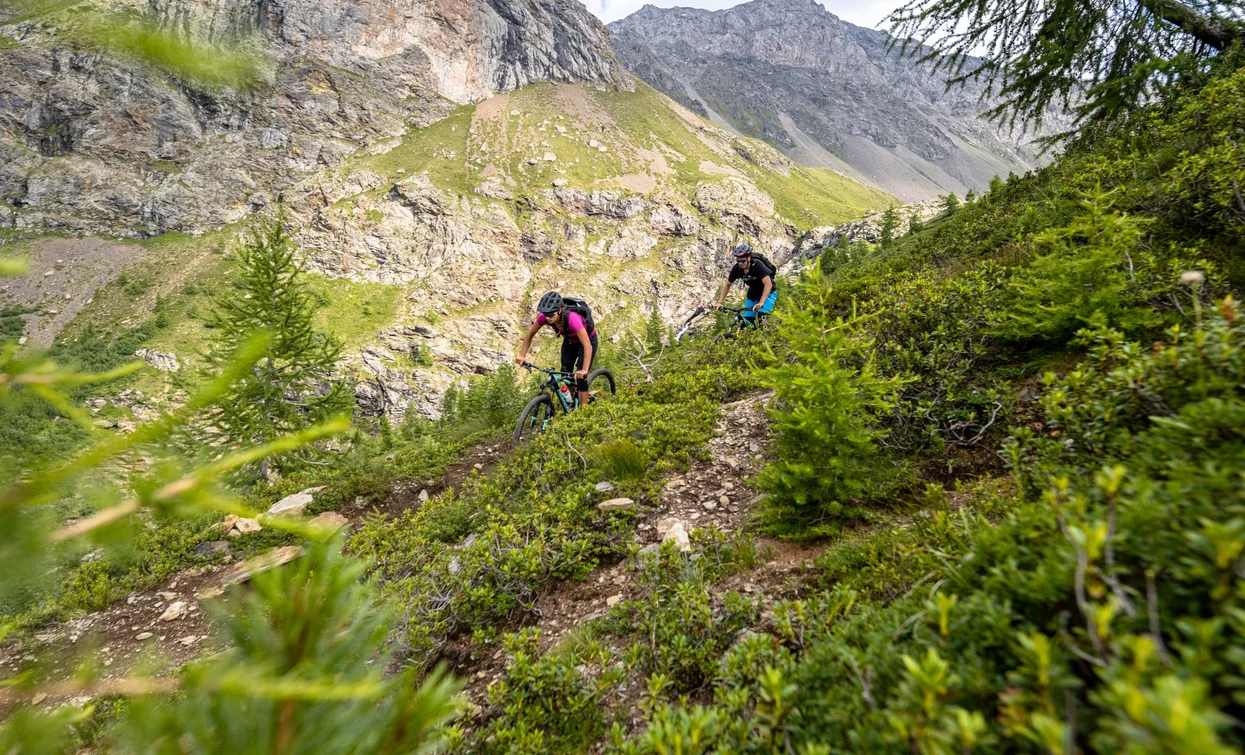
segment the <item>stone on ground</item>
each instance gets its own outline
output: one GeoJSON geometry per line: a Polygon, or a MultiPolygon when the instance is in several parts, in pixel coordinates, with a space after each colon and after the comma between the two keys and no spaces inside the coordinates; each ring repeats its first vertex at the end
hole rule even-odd
{"type": "Polygon", "coordinates": [[[301,516],[313,501],[313,495],[306,492],[300,492],[283,498],[273,505],[267,512],[269,516],[277,517],[296,516],[301,516]]]}
{"type": "Polygon", "coordinates": [[[225,571],[215,587],[208,588],[195,595],[200,599],[212,598],[223,594],[224,588],[230,585],[247,581],[255,575],[291,561],[304,555],[305,549],[300,546],[294,545],[281,547],[239,563],[225,571]]]}
{"type": "Polygon", "coordinates": [[[631,509],[634,505],[634,501],[629,498],[622,497],[608,500],[598,504],[599,510],[604,511],[624,510],[631,509]]]}
{"type": "Polygon", "coordinates": [[[203,557],[210,557],[229,553],[231,549],[229,543],[223,540],[215,540],[201,543],[195,547],[194,552],[196,556],[203,557]]]}
{"type": "Polygon", "coordinates": [[[183,601],[175,601],[168,606],[158,619],[161,621],[172,621],[181,619],[187,614],[188,610],[187,604],[183,601]]]}
{"type": "Polygon", "coordinates": [[[656,532],[659,538],[665,538],[666,535],[673,526],[677,524],[682,524],[682,521],[677,517],[665,517],[656,524],[656,532]]]}
{"type": "Polygon", "coordinates": [[[311,526],[325,529],[335,532],[343,527],[348,526],[349,522],[347,518],[342,515],[335,512],[326,511],[311,519],[309,523],[311,526]]]}
{"type": "Polygon", "coordinates": [[[244,534],[261,531],[263,528],[256,519],[239,517],[231,514],[226,516],[223,522],[219,525],[221,529],[227,537],[237,537],[244,534]]]}
{"type": "Polygon", "coordinates": [[[689,552],[691,549],[689,534],[685,528],[683,522],[679,521],[674,524],[667,532],[663,538],[663,543],[674,543],[677,548],[683,552],[689,552]]]}

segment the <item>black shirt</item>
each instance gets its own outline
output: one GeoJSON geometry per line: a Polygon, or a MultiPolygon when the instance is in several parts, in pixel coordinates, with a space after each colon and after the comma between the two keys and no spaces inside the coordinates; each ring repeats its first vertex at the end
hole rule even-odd
{"type": "Polygon", "coordinates": [[[776,278],[776,271],[773,265],[762,256],[754,254],[751,259],[750,269],[745,273],[741,264],[736,263],[730,272],[728,279],[730,284],[742,278],[748,285],[747,298],[755,302],[759,301],[764,290],[763,278],[769,277],[772,283],[771,292],[777,291],[776,278]]]}

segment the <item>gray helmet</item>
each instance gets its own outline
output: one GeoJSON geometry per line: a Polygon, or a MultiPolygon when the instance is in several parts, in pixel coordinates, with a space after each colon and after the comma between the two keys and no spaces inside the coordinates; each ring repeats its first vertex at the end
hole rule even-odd
{"type": "Polygon", "coordinates": [[[742,243],[735,247],[732,253],[733,257],[737,260],[741,260],[752,255],[752,247],[747,243],[742,243]]]}
{"type": "Polygon", "coordinates": [[[564,305],[563,297],[556,291],[550,291],[544,294],[537,305],[537,311],[542,314],[549,315],[560,311],[564,305]]]}

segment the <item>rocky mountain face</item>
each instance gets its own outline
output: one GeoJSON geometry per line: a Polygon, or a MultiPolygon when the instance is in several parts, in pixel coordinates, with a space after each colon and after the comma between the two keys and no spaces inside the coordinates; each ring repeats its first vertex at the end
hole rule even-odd
{"type": "MultiPolygon", "coordinates": [[[[619,57],[638,76],[691,109],[741,133],[765,139],[805,165],[828,166],[881,187],[909,202],[983,186],[995,175],[1027,171],[1043,160],[1030,135],[1001,131],[978,115],[989,106],[980,102],[981,90],[976,87],[946,89],[941,77],[888,49],[889,35],[843,22],[814,0],[754,0],[720,12],[647,6],[608,27],[619,57]]],[[[1052,114],[1052,126],[1062,122],[1057,114],[1052,114]]]]}
{"type": "Polygon", "coordinates": [[[615,59],[603,26],[575,0],[436,0],[432,2],[331,2],[236,0],[202,3],[179,0],[155,0],[138,10],[169,30],[215,41],[245,41],[265,54],[270,76],[262,85],[242,91],[198,89],[141,65],[66,45],[54,27],[32,22],[0,24],[0,227],[135,237],[174,231],[198,233],[235,222],[308,174],[328,168],[357,153],[384,150],[409,129],[441,119],[457,103],[471,102],[536,81],[586,81],[629,89],[631,81],[615,59]]]}
{"type": "MultiPolygon", "coordinates": [[[[308,269],[326,276],[400,288],[406,294],[400,315],[349,362],[360,378],[358,397],[365,410],[400,420],[408,410],[437,417],[445,388],[467,375],[491,372],[508,360],[531,318],[531,304],[549,288],[584,297],[592,304],[603,339],[626,349],[654,308],[669,322],[678,321],[709,299],[725,273],[728,248],[744,237],[777,262],[788,259],[805,226],[822,222],[789,216],[787,187],[813,185],[833,197],[856,196],[855,210],[811,208],[822,221],[854,215],[890,199],[829,172],[808,172],[765,145],[715,127],[645,86],[633,93],[560,85],[524,89],[492,98],[424,130],[387,154],[351,160],[286,192],[288,207],[308,269]]],[[[556,363],[556,338],[542,337],[540,358],[556,363]]]]}
{"type": "MultiPolygon", "coordinates": [[[[329,322],[354,333],[340,372],[355,382],[362,410],[399,421],[409,412],[437,417],[447,387],[505,363],[531,318],[531,301],[552,288],[590,299],[604,338],[622,348],[654,309],[672,323],[709,298],[725,272],[727,248],[745,237],[777,263],[788,259],[804,229],[849,219],[894,200],[830,170],[803,168],[767,145],[715,126],[625,73],[613,55],[605,29],[575,0],[435,0],[382,5],[374,0],[313,4],[304,0],[156,0],[143,10],[175,32],[213,40],[247,39],[268,51],[270,80],[248,91],[204,91],[133,62],[74,49],[50,27],[29,23],[0,25],[0,228],[0,244],[25,237],[38,280],[0,292],[0,303],[35,307],[26,328],[40,345],[76,322],[129,327],[149,319],[158,300],[182,313],[179,320],[143,347],[163,365],[192,365],[211,339],[195,312],[211,304],[196,293],[230,275],[230,255],[255,213],[269,210],[280,195],[305,266],[333,297],[329,322]],[[99,237],[142,239],[164,234],[176,240],[180,262],[156,261],[163,243],[118,244],[99,237]],[[149,282],[130,297],[96,294],[120,273],[149,282]],[[353,325],[372,315],[361,302],[372,297],[397,304],[362,336],[353,325]],[[38,239],[47,232],[84,238],[38,239]],[[124,252],[125,264],[104,264],[124,252]],[[201,297],[179,306],[178,296],[201,297]]],[[[554,361],[555,339],[542,338],[539,358],[554,361]]]]}
{"type": "MultiPolygon", "coordinates": [[[[839,250],[850,253],[850,245],[860,241],[870,245],[884,243],[884,228],[886,210],[874,210],[865,214],[862,218],[831,226],[812,228],[801,237],[784,263],[779,266],[780,275],[795,277],[809,268],[822,254],[839,250]]],[[[893,235],[897,237],[907,233],[913,222],[924,223],[934,220],[948,211],[947,202],[943,199],[932,199],[888,208],[893,214],[894,222],[893,235]]]]}

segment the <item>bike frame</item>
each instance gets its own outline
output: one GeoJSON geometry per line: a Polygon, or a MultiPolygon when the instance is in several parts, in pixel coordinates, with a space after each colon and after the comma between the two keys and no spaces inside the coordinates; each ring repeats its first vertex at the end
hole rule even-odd
{"type": "MultiPolygon", "coordinates": [[[[729,333],[735,330],[741,330],[745,328],[760,328],[762,319],[770,313],[757,312],[751,322],[743,314],[749,310],[745,308],[721,307],[721,311],[733,313],[734,317],[724,332],[729,333]]],[[[697,318],[715,310],[700,307],[691,315],[675,336],[675,342],[681,341],[682,337],[688,333],[693,323],[697,318]]]]}
{"type": "Polygon", "coordinates": [[[542,388],[551,393],[556,405],[561,407],[564,413],[568,413],[580,407],[578,390],[573,373],[554,370],[537,366],[526,362],[523,366],[530,371],[534,369],[546,373],[547,378],[542,388]],[[568,385],[574,398],[573,403],[566,400],[559,388],[563,384],[568,385]]]}

